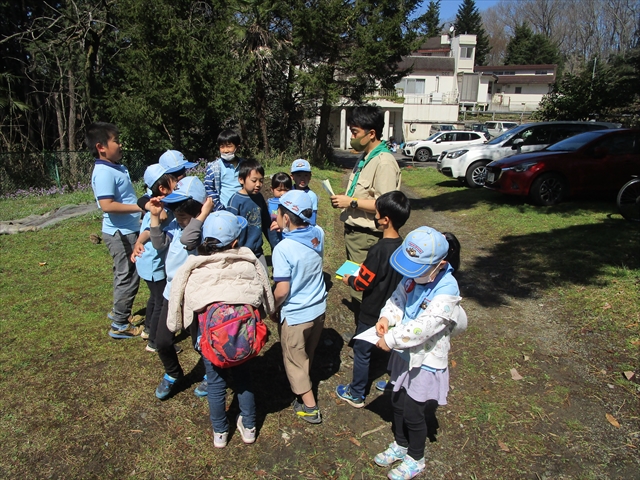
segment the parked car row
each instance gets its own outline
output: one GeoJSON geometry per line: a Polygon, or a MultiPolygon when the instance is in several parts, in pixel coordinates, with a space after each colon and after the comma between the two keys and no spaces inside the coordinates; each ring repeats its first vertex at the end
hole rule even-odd
{"type": "Polygon", "coordinates": [[[453,124],[435,124],[430,127],[430,137],[424,140],[410,141],[405,144],[402,150],[404,155],[420,162],[425,162],[438,157],[442,151],[451,148],[482,143],[518,125],[514,122],[493,121],[484,123],[474,123],[466,127],[465,130],[457,130],[453,124]]]}
{"type": "Polygon", "coordinates": [[[522,125],[511,129],[483,145],[469,145],[462,148],[446,150],[441,153],[437,161],[437,169],[446,176],[457,179],[470,187],[481,187],[485,184],[486,168],[489,163],[520,153],[526,153],[541,150],[549,145],[569,137],[588,131],[616,128],[617,124],[602,122],[542,122],[522,125]]]}

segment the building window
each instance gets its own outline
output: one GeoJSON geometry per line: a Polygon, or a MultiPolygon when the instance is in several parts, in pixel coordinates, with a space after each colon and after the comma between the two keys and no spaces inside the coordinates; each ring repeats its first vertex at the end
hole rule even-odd
{"type": "Polygon", "coordinates": [[[488,85],[488,90],[487,92],[490,96],[492,93],[493,82],[489,82],[488,85]]]}
{"type": "Polygon", "coordinates": [[[471,59],[473,56],[474,47],[461,47],[460,52],[460,58],[464,58],[471,59]]]}
{"type": "Polygon", "coordinates": [[[504,75],[514,75],[516,74],[515,71],[506,71],[505,70],[504,75]]]}
{"type": "Polygon", "coordinates": [[[522,87],[515,87],[515,94],[521,94],[522,92],[522,87]]]}
{"type": "Polygon", "coordinates": [[[425,94],[425,79],[406,79],[406,94],[425,94]]]}
{"type": "Polygon", "coordinates": [[[493,74],[499,76],[499,75],[503,75],[505,73],[502,71],[494,71],[493,74]]]}
{"type": "Polygon", "coordinates": [[[535,73],[535,75],[546,75],[549,73],[545,70],[536,70],[535,73]]]}

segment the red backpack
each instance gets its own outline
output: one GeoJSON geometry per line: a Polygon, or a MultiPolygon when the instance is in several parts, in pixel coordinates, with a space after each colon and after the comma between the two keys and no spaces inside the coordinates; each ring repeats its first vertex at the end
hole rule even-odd
{"type": "Polygon", "coordinates": [[[227,368],[242,364],[258,354],[266,342],[268,331],[267,327],[261,318],[259,310],[249,304],[233,305],[222,303],[213,303],[203,312],[198,315],[199,325],[201,334],[200,345],[201,353],[213,364],[221,368],[227,368]]]}

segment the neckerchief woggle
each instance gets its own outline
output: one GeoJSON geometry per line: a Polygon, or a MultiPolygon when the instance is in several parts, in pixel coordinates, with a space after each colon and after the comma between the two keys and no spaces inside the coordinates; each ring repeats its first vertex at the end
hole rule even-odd
{"type": "Polygon", "coordinates": [[[388,149],[386,141],[381,141],[381,143],[376,147],[366,156],[362,158],[359,162],[352,182],[347,192],[347,196],[352,197],[354,193],[360,174],[362,170],[371,160],[382,152],[386,152],[390,153],[392,152],[388,149]]]}

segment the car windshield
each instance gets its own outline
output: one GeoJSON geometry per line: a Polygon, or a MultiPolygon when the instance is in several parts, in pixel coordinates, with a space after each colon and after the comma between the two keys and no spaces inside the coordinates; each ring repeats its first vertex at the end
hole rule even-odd
{"type": "Polygon", "coordinates": [[[509,139],[522,130],[522,128],[514,128],[493,139],[488,142],[487,143],[487,144],[492,145],[497,145],[501,144],[509,139]]]}
{"type": "Polygon", "coordinates": [[[590,132],[579,134],[560,141],[546,148],[547,151],[575,151],[606,133],[609,133],[606,131],[593,131],[590,132]]]}
{"type": "Polygon", "coordinates": [[[511,129],[512,128],[518,125],[517,123],[512,123],[504,122],[503,124],[503,128],[511,129]]]}
{"type": "Polygon", "coordinates": [[[432,141],[436,139],[440,134],[441,136],[441,132],[439,132],[432,135],[425,140],[423,141],[432,141]]]}

